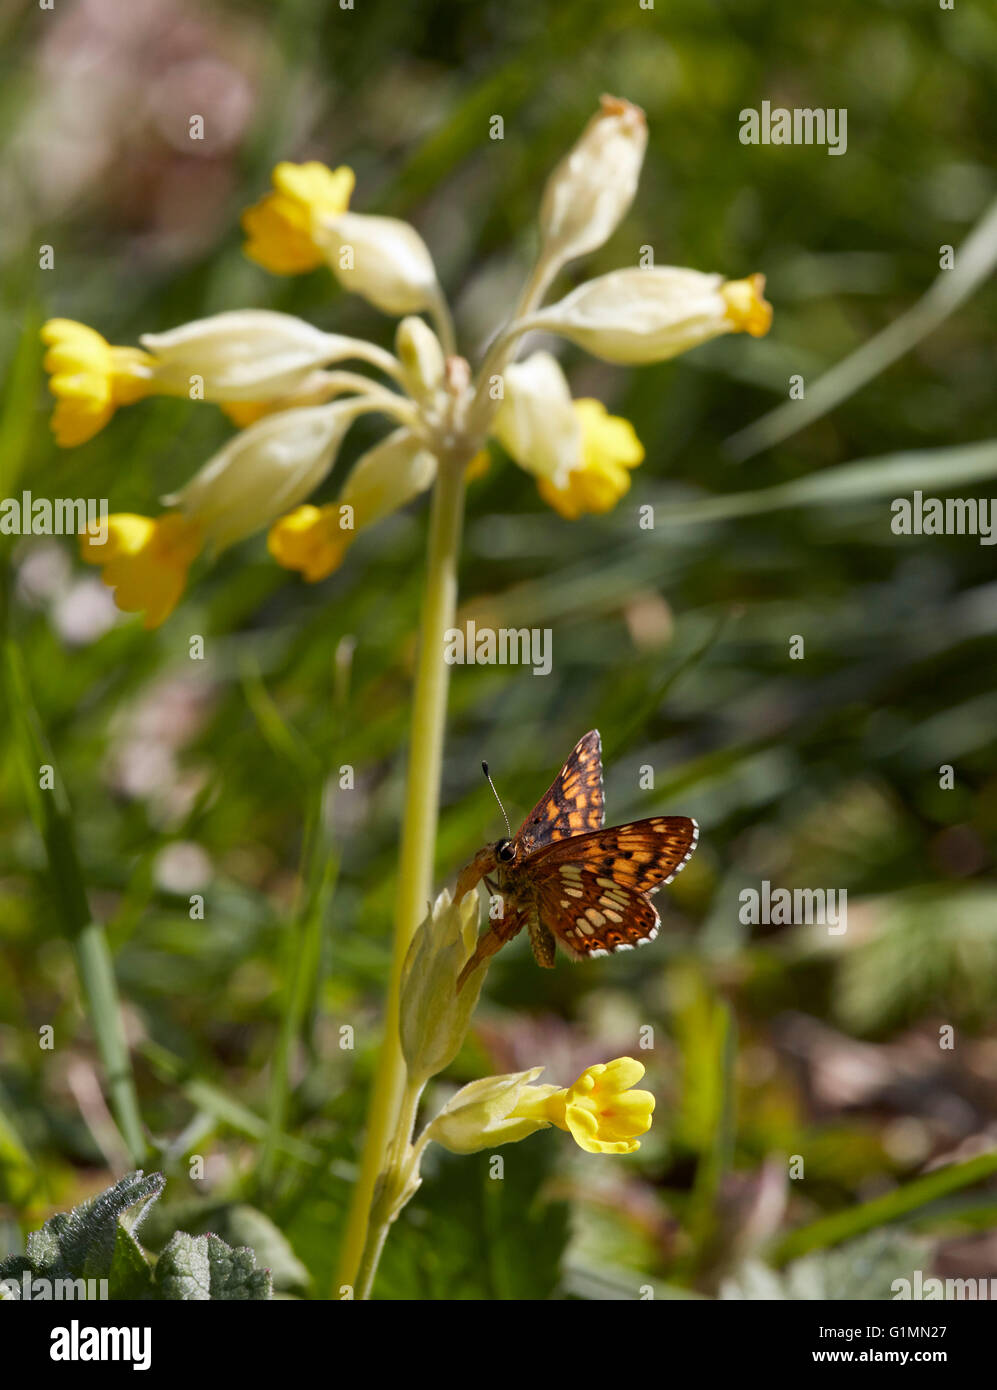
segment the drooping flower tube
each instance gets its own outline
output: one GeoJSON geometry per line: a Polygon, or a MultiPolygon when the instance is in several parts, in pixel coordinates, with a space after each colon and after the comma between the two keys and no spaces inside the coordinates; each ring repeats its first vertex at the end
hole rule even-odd
{"type": "Polygon", "coordinates": [[[771,307],[763,297],[765,278],[758,274],[739,281],[725,281],[721,275],[677,268],[653,267],[615,271],[584,283],[560,301],[512,325],[516,334],[538,328],[567,338],[594,355],[610,362],[633,365],[664,361],[725,333],[746,332],[756,337],[766,334],[771,324],[771,307]]]}

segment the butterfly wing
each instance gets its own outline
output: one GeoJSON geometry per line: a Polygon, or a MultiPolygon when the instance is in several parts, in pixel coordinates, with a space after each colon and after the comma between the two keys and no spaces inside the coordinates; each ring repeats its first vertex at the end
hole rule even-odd
{"type": "Polygon", "coordinates": [[[541,882],[537,891],[537,915],[540,922],[572,956],[579,959],[600,957],[619,950],[628,950],[654,940],[660,927],[660,916],[648,897],[610,879],[598,868],[576,864],[561,864],[541,882]]]}
{"type": "Polygon", "coordinates": [[[604,822],[604,804],[600,733],[593,729],[580,739],[558,775],[517,832],[521,855],[531,855],[539,848],[589,832],[602,829],[604,822]]]}
{"type": "Polygon", "coordinates": [[[673,880],[691,857],[698,840],[697,822],[685,817],[654,817],[646,820],[578,836],[546,846],[536,854],[530,868],[535,875],[537,911],[540,922],[577,958],[594,957],[646,943],[656,937],[661,919],[647,895],[673,880]]]}
{"type": "Polygon", "coordinates": [[[599,869],[604,876],[637,892],[648,893],[672,881],[690,859],[698,843],[698,826],[695,820],[685,817],[653,817],[644,820],[571,837],[570,841],[552,843],[538,850],[531,868],[540,875],[557,866],[575,862],[599,869]]]}

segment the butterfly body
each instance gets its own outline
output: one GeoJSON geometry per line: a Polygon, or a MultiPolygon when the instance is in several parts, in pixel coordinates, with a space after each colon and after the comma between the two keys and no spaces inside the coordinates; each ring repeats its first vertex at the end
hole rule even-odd
{"type": "Polygon", "coordinates": [[[458,898],[483,880],[491,895],[490,924],[461,975],[459,983],[517,933],[527,926],[537,964],[553,967],[557,942],[575,959],[593,958],[647,943],[655,938],[661,921],[648,895],[673,879],[693,854],[699,834],[696,822],[686,817],[656,817],[605,830],[600,734],[595,729],[581,738],[558,776],[515,835],[485,847],[462,873],[457,886],[458,898]]]}

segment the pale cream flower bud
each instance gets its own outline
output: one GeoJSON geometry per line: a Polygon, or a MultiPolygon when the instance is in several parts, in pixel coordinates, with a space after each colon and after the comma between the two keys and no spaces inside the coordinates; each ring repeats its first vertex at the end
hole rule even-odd
{"type": "Polygon", "coordinates": [[[399,323],[396,335],[396,353],[402,366],[404,384],[408,392],[414,399],[422,401],[429,400],[445,386],[445,359],[441,345],[436,335],[423,319],[416,316],[408,316],[399,323]]]}
{"type": "Polygon", "coordinates": [[[323,406],[292,409],[265,418],[234,436],[180,491],[162,499],[166,505],[179,507],[184,514],[200,523],[204,537],[221,549],[264,527],[307,497],[329,472],[351,422],[363,411],[372,409],[370,403],[361,397],[323,406]]]}
{"type": "Polygon", "coordinates": [[[144,334],[140,340],[152,358],[154,379],[158,389],[186,396],[198,377],[202,399],[221,402],[268,400],[297,390],[314,369],[354,356],[357,345],[350,337],[322,332],[296,316],[269,310],[237,310],[194,321],[160,334],[144,334]]]}
{"type": "Polygon", "coordinates": [[[456,985],[458,976],[475,949],[479,911],[477,892],[466,893],[458,902],[452,901],[448,890],[443,890],[413,939],[405,964],[401,991],[400,1028],[402,1048],[411,1083],[419,1085],[447,1067],[460,1049],[479,995],[484,972],[478,971],[458,994],[456,985]]]}
{"type": "Polygon", "coordinates": [[[741,330],[762,337],[771,323],[771,308],[763,298],[764,277],[756,274],[743,281],[727,282],[721,277],[684,268],[623,269],[588,281],[560,301],[515,324],[517,332],[536,328],[564,336],[598,357],[614,363],[635,364],[666,360],[720,335],[741,330]]]}
{"type": "Polygon", "coordinates": [[[569,474],[581,464],[581,430],[567,381],[556,359],[549,353],[540,351],[506,368],[503,376],[504,398],[492,426],[492,432],[506,450],[522,467],[559,487],[565,487],[569,474]]]}
{"type": "Polygon", "coordinates": [[[456,1093],[427,1127],[423,1136],[458,1154],[467,1154],[525,1138],[541,1129],[550,1127],[550,1121],[541,1118],[514,1116],[513,1112],[527,1089],[537,1098],[556,1093],[558,1088],[554,1086],[534,1087],[530,1085],[545,1069],[539,1066],[523,1072],[489,1077],[470,1083],[456,1093]]]}
{"type": "Polygon", "coordinates": [[[549,177],[541,204],[540,220],[543,240],[542,255],[558,265],[598,248],[608,239],[630,207],[636,191],[647,142],[647,125],[642,109],[624,100],[604,95],[600,110],[589,122],[578,141],[549,177]]]}
{"type": "Polygon", "coordinates": [[[437,463],[435,456],[406,428],[400,428],[359,458],[348,476],[336,505],[341,511],[344,506],[352,507],[354,528],[359,530],[375,523],[404,505],[431,485],[435,478],[437,463]]]}
{"type": "Polygon", "coordinates": [[[431,256],[422,238],[408,223],[398,219],[364,214],[345,213],[326,222],[324,230],[329,264],[344,289],[361,295],[384,312],[394,315],[415,314],[436,304],[441,294],[431,256]]]}

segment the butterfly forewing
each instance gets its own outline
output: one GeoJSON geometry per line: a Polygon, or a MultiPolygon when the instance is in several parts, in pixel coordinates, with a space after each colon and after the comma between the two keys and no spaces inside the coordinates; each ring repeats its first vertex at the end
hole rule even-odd
{"type": "Polygon", "coordinates": [[[694,820],[684,817],[652,817],[645,820],[571,837],[570,841],[545,846],[535,854],[531,868],[538,874],[543,874],[548,867],[571,861],[593,866],[601,865],[607,876],[638,892],[647,893],[671,881],[688,861],[695,849],[698,837],[698,826],[694,820]]]}
{"type": "Polygon", "coordinates": [[[530,855],[542,847],[602,828],[604,821],[604,805],[600,734],[593,729],[580,740],[550,787],[521,826],[516,837],[522,854],[530,855]]]}

